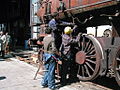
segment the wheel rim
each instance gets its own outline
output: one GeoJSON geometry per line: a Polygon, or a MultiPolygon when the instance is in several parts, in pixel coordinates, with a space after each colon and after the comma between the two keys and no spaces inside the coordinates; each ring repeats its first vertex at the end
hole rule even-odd
{"type": "Polygon", "coordinates": [[[78,70],[77,75],[79,79],[84,81],[88,80],[92,80],[96,78],[98,75],[100,68],[100,61],[102,57],[100,48],[98,42],[94,37],[88,36],[83,36],[78,44],[78,52],[76,54],[76,62],[78,66],[78,70]]]}
{"type": "Polygon", "coordinates": [[[119,86],[120,86],[120,49],[118,49],[118,51],[116,55],[115,61],[114,62],[114,66],[115,78],[119,86]]]}

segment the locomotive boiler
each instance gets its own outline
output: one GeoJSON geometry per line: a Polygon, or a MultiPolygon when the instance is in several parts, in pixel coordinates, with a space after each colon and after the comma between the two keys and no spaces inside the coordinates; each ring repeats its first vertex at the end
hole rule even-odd
{"type": "MultiPolygon", "coordinates": [[[[41,6],[37,13],[37,14],[40,19],[41,23],[40,27],[45,29],[46,23],[47,25],[49,21],[54,12],[58,12],[59,14],[60,19],[67,21],[73,22],[76,24],[77,24],[79,32],[83,33],[79,42],[77,46],[77,51],[75,59],[77,64],[77,75],[80,80],[84,81],[88,81],[93,80],[99,76],[99,75],[104,76],[115,77],[115,78],[119,86],[120,84],[120,1],[119,3],[120,0],[44,0],[40,1],[41,6]],[[107,25],[111,26],[111,31],[110,29],[106,29],[103,34],[102,36],[98,36],[98,33],[102,31],[104,28],[98,29],[100,25],[101,26],[105,26],[103,25],[107,25]],[[95,31],[94,35],[88,34],[87,32],[87,28],[89,27],[95,27],[94,30],[95,31]],[[93,18],[89,20],[85,23],[81,23],[86,19],[90,17],[92,17],[93,18]]],[[[89,31],[92,32],[92,31],[93,30],[89,31]]]]}

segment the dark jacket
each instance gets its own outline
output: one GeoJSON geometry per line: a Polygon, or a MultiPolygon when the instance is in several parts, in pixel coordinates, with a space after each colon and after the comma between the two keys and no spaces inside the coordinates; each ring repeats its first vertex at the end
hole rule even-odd
{"type": "Polygon", "coordinates": [[[79,41],[80,37],[78,37],[75,39],[73,39],[70,35],[64,34],[62,36],[62,44],[60,49],[62,50],[60,50],[64,55],[68,55],[66,54],[71,53],[71,49],[74,47],[71,47],[71,45],[77,43],[79,41]]]}

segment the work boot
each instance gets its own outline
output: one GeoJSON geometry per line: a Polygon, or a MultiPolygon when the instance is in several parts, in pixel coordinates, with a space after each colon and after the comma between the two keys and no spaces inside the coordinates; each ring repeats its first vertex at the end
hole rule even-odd
{"type": "Polygon", "coordinates": [[[50,88],[50,90],[60,90],[57,88],[50,88]]]}
{"type": "Polygon", "coordinates": [[[47,88],[49,86],[45,85],[41,85],[41,88],[47,88]]]}

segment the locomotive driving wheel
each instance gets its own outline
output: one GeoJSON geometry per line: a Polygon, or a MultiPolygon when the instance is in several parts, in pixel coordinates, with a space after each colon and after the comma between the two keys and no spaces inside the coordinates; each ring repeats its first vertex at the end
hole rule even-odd
{"type": "Polygon", "coordinates": [[[99,74],[100,68],[100,61],[102,58],[102,51],[101,46],[96,38],[92,36],[83,35],[81,38],[79,43],[78,44],[78,52],[76,54],[76,62],[78,67],[77,74],[77,75],[79,79],[80,80],[84,81],[91,80],[95,79],[99,74]]]}
{"type": "Polygon", "coordinates": [[[120,86],[120,49],[118,49],[115,59],[113,63],[114,63],[114,70],[115,78],[119,86],[120,86]]]}

